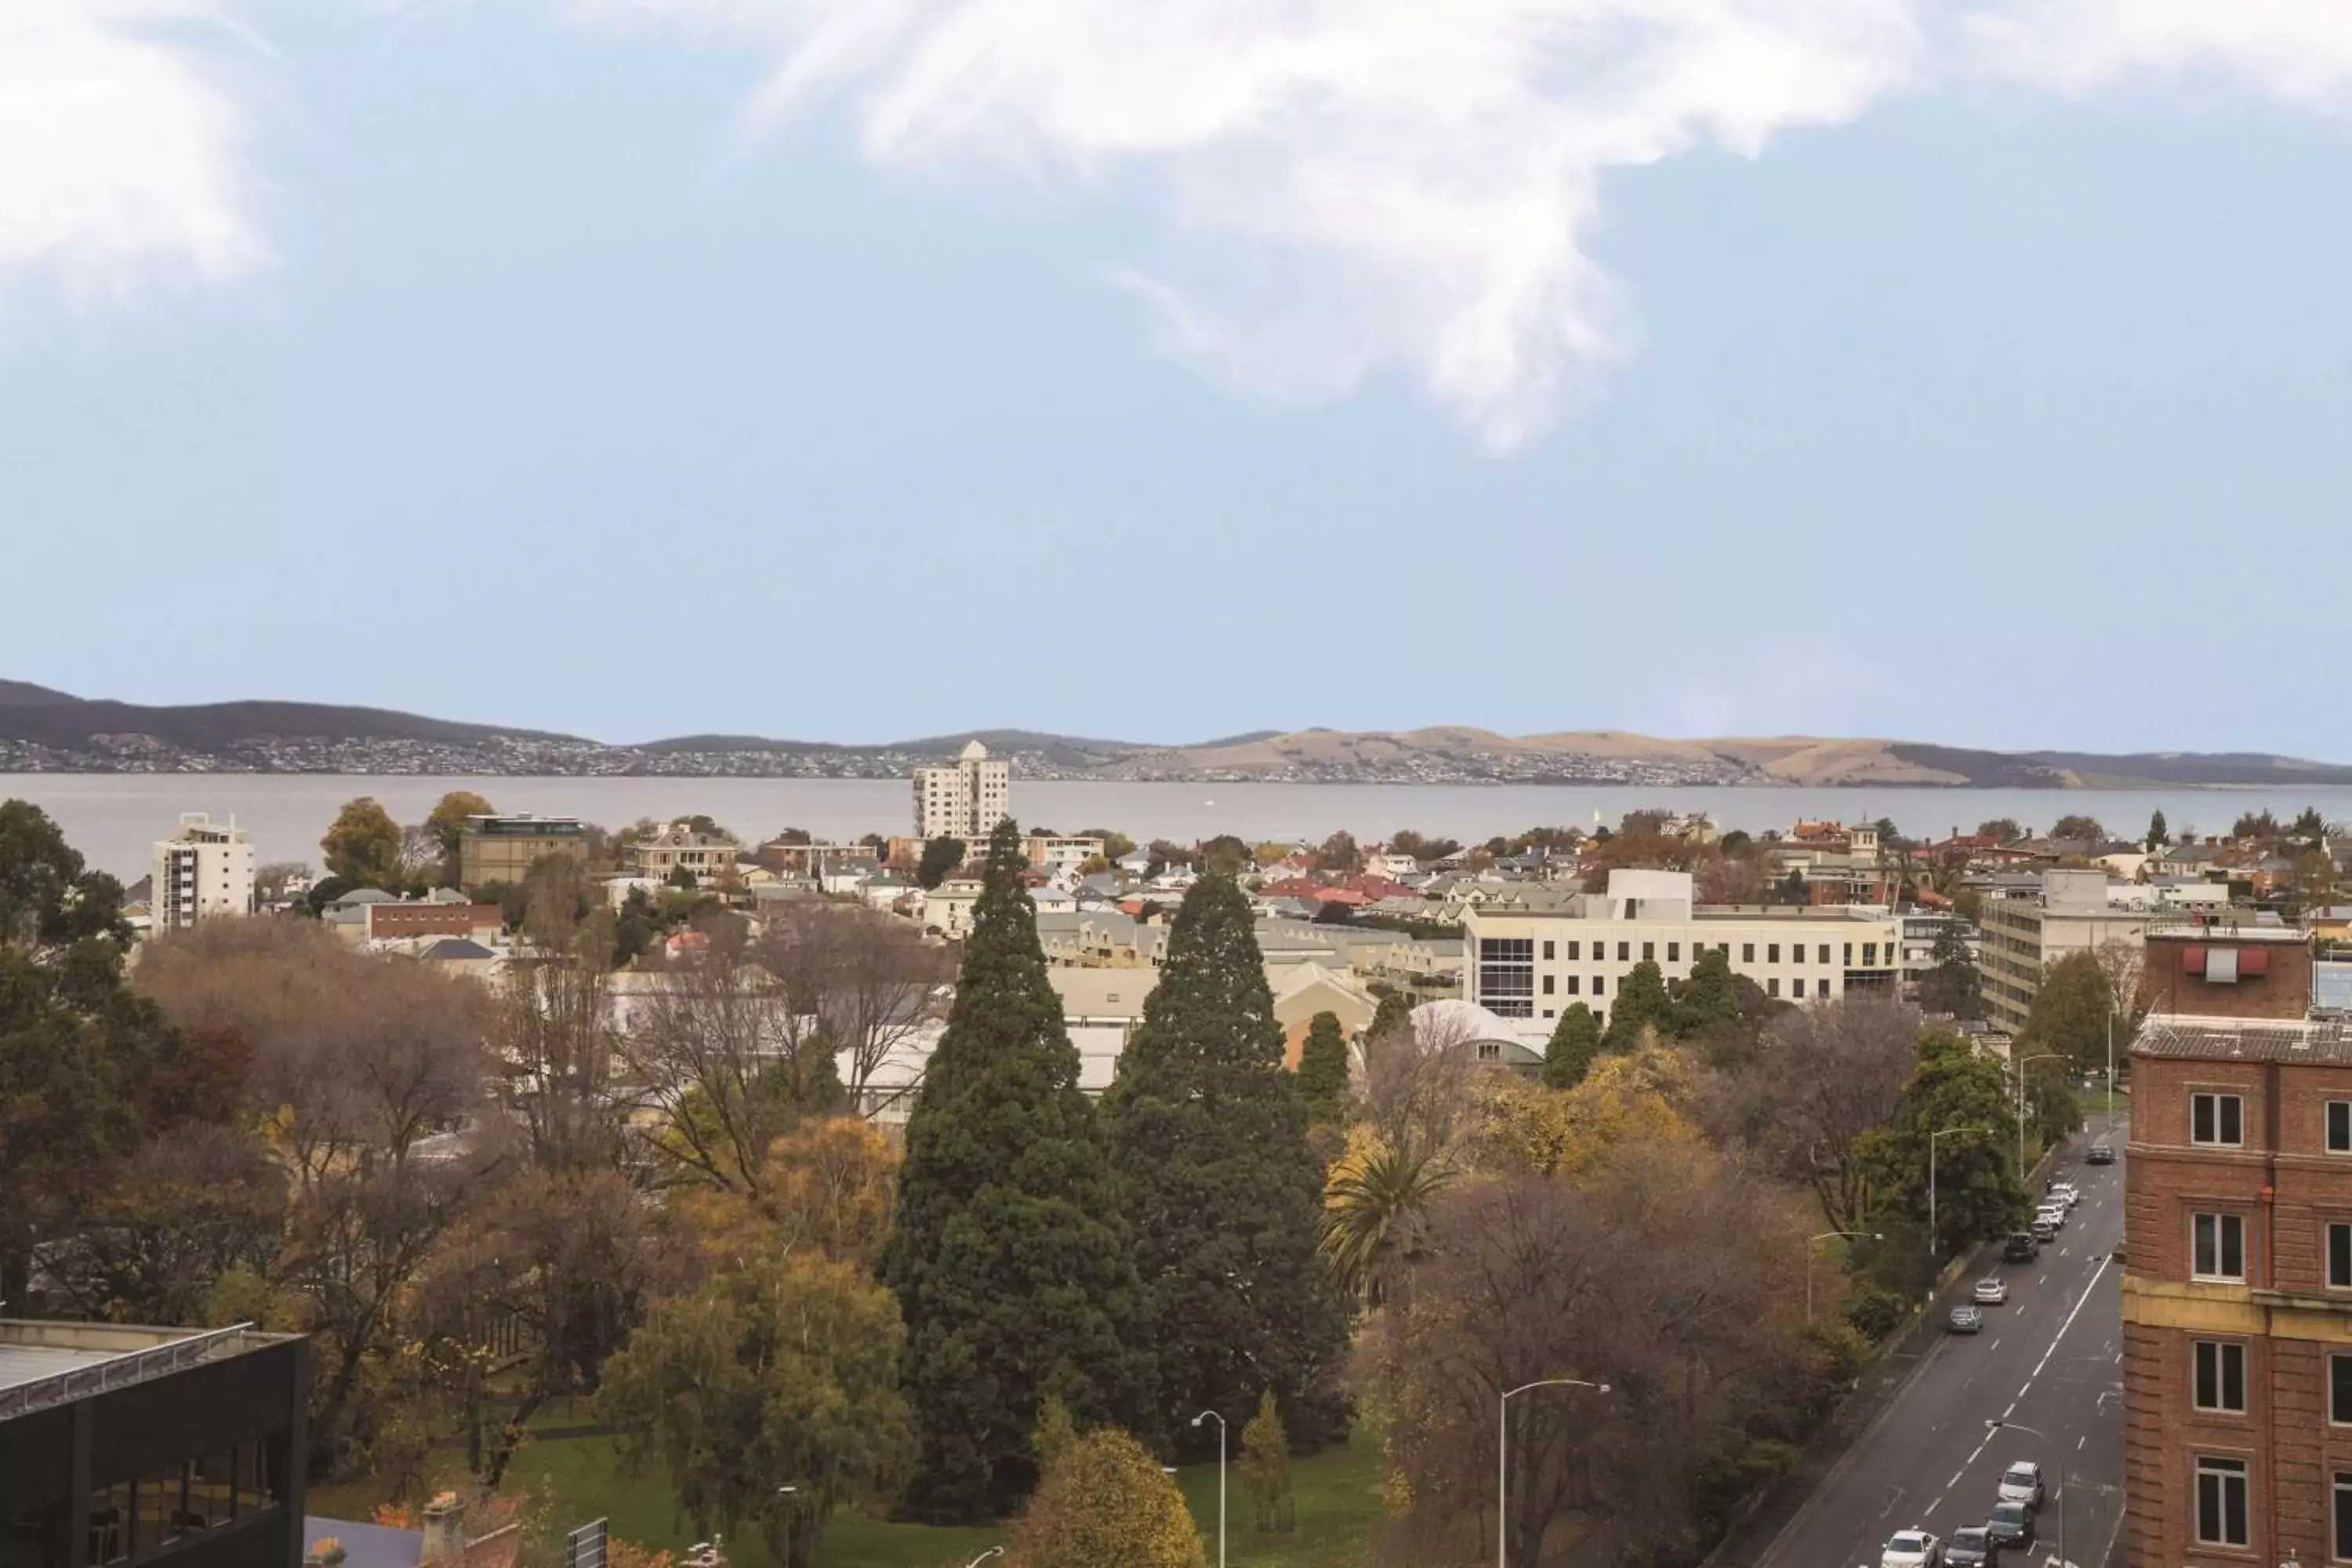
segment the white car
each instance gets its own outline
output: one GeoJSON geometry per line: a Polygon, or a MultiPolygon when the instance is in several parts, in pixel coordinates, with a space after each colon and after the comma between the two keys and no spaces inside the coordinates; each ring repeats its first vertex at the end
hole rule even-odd
{"type": "Polygon", "coordinates": [[[1999,1276],[1990,1276],[1978,1280],[1973,1290],[1973,1300],[1979,1305],[1996,1305],[2005,1303],[2007,1296],[2006,1281],[1999,1276]]]}
{"type": "Polygon", "coordinates": [[[1892,1537],[1883,1551],[1880,1568],[1937,1568],[1942,1559],[1942,1544],[1937,1536],[1923,1530],[1912,1529],[1900,1531],[1892,1537]]]}
{"type": "Polygon", "coordinates": [[[2000,1501],[2021,1503],[2030,1509],[2039,1509],[2043,1498],[2043,1486],[2042,1474],[2037,1464],[2028,1461],[2016,1461],[2007,1468],[2000,1481],[1998,1496],[2000,1501]]]}
{"type": "Polygon", "coordinates": [[[2078,1205],[2081,1200],[2081,1194],[2073,1184],[2062,1183],[2052,1188],[2047,1195],[2062,1203],[2069,1209],[2078,1205]]]}
{"type": "Polygon", "coordinates": [[[2068,1217],[2066,1206],[2062,1204],[2050,1204],[2042,1206],[2037,1213],[2037,1218],[2046,1222],[2055,1229],[2063,1227],[2068,1217]]]}

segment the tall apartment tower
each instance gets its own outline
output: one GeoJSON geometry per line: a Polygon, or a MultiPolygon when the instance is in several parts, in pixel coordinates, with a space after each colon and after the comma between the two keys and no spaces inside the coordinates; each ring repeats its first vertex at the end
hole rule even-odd
{"type": "Polygon", "coordinates": [[[215,825],[205,813],[182,813],[176,836],[152,844],[151,854],[151,931],[156,932],[186,928],[207,917],[252,914],[256,907],[256,869],[254,853],[247,830],[234,824],[215,825]]]}
{"type": "Polygon", "coordinates": [[[975,739],[965,746],[953,766],[918,769],[913,776],[914,816],[917,836],[927,841],[946,836],[976,845],[985,840],[999,821],[1009,815],[1009,762],[992,758],[984,745],[975,739]]]}
{"type": "Polygon", "coordinates": [[[2126,1458],[2124,1563],[2130,1568],[2218,1568],[2221,1564],[2325,1563],[2352,1559],[2352,1028],[2311,1016],[2313,957],[2310,935],[2289,929],[2160,921],[2147,933],[2143,994],[2153,1007],[2131,1049],[2132,1103],[2121,1307],[2126,1458]]]}

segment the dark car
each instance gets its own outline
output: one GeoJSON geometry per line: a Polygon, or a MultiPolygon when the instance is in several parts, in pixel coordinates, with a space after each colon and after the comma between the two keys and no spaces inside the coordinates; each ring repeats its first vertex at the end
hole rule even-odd
{"type": "Polygon", "coordinates": [[[1990,1540],[2000,1547],[2032,1547],[2035,1538],[2033,1512],[2021,1502],[2002,1501],[1995,1504],[1984,1528],[1990,1540]]]}
{"type": "Polygon", "coordinates": [[[2000,1549],[1983,1527],[1969,1527],[1956,1530],[1947,1544],[1945,1562],[1948,1568],[1998,1568],[2000,1562],[2000,1549]]]}
{"type": "Polygon", "coordinates": [[[2031,1232],[2016,1232],[2009,1235],[2004,1245],[2003,1260],[2011,1262],[2032,1262],[2038,1258],[2039,1242],[2031,1232]]]}
{"type": "Polygon", "coordinates": [[[2104,1142],[2091,1144],[2085,1153],[2085,1163],[2099,1165],[2113,1164],[2116,1160],[2116,1154],[2112,1146],[2104,1142]]]}

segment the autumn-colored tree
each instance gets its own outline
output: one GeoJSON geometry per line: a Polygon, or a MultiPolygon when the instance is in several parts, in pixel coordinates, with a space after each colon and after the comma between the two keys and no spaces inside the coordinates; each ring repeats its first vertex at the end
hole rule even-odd
{"type": "Polygon", "coordinates": [[[1114,862],[1133,852],[1137,843],[1131,837],[1114,829],[1097,827],[1082,830],[1078,837],[1100,839],[1104,845],[1103,855],[1107,860],[1114,862]]]}
{"type": "Polygon", "coordinates": [[[1042,1475],[1065,1452],[1077,1441],[1078,1434],[1068,1406],[1057,1396],[1048,1396],[1043,1403],[1032,1440],[1032,1450],[1042,1475]]]}
{"type": "Polygon", "coordinates": [[[1034,1498],[1014,1528],[1009,1563],[1022,1568],[1207,1568],[1204,1547],[1181,1492],[1150,1452],[1126,1432],[1108,1427],[1077,1438],[1047,1468],[1034,1498]]]}
{"type": "Polygon", "coordinates": [[[345,803],[320,843],[329,871],[360,886],[390,889],[399,882],[403,843],[402,829],[378,800],[364,795],[345,803]]]}
{"type": "Polygon", "coordinates": [[[446,793],[427,816],[424,826],[436,847],[442,861],[444,886],[457,886],[462,836],[469,817],[493,815],[495,809],[487,798],[472,791],[457,790],[446,793]]]}

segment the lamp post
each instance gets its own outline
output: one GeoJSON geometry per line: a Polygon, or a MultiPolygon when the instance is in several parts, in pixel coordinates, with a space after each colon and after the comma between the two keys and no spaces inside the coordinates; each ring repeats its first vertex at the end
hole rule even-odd
{"type": "Polygon", "coordinates": [[[2046,1434],[2023,1424],[1996,1418],[1987,1420],[1985,1424],[1989,1431],[2007,1429],[2024,1433],[2043,1442],[2048,1452],[2059,1456],[2061,1471],[2055,1478],[2058,1492],[2059,1542],[2058,1568],[2072,1568],[2066,1557],[2065,1492],[2063,1471],[2063,1451],[2046,1434]]]}
{"type": "Polygon", "coordinates": [[[1930,1137],[1930,1169],[1929,1173],[1930,1222],[1929,1250],[1940,1274],[1940,1235],[1937,1223],[1937,1166],[1936,1144],[1942,1137],[1967,1134],[1987,1134],[1990,1130],[1981,1126],[1963,1126],[1932,1131],[1930,1137]]]}
{"type": "Polygon", "coordinates": [[[1498,1398],[1497,1414],[1498,1455],[1497,1492],[1497,1568],[1507,1568],[1507,1411],[1509,1398],[1535,1389],[1555,1386],[1588,1387],[1603,1395],[1611,1392],[1611,1384],[1573,1378],[1557,1378],[1534,1381],[1503,1392],[1498,1398]]]}
{"type": "Polygon", "coordinates": [[[1813,1318],[1813,1294],[1811,1281],[1811,1270],[1815,1247],[1821,1240],[1837,1237],[1868,1237],[1875,1241],[1885,1241],[1883,1233],[1866,1233],[1851,1230],[1832,1230],[1809,1237],[1806,1248],[1805,1287],[1806,1300],[1806,1321],[1810,1323],[1813,1318]]]}
{"type": "Polygon", "coordinates": [[[979,1564],[992,1558],[1000,1558],[1004,1554],[1005,1549],[1002,1544],[984,1551],[966,1564],[964,1568],[979,1568],[979,1564]]]}
{"type": "Polygon", "coordinates": [[[1197,1430],[1204,1420],[1216,1419],[1219,1434],[1219,1507],[1218,1568],[1225,1568],[1226,1519],[1226,1503],[1227,1425],[1221,1414],[1213,1410],[1204,1410],[1189,1424],[1197,1430]]]}
{"type": "Polygon", "coordinates": [[[2061,1053],[2036,1053],[2013,1060],[2012,1065],[2016,1071],[2017,1091],[2018,1170],[2021,1185],[2024,1183],[2026,1173],[2024,1159],[2024,1136],[2025,1131],[2024,1108],[2025,1068],[2033,1062],[2044,1059],[2064,1059],[2061,1053]]]}

